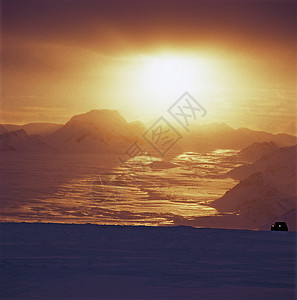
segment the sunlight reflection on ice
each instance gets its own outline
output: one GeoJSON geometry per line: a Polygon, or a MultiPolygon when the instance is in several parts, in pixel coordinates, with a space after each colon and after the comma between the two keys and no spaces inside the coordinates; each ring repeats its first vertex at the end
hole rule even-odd
{"type": "MultiPolygon", "coordinates": [[[[76,177],[63,174],[70,179],[57,186],[53,192],[48,193],[45,188],[40,187],[38,192],[25,190],[30,196],[27,201],[3,208],[1,214],[3,221],[26,221],[92,223],[102,224],[167,225],[178,223],[178,219],[215,215],[217,211],[206,204],[223,195],[227,190],[235,185],[235,181],[225,176],[226,172],[236,166],[234,158],[237,152],[232,150],[217,150],[207,153],[200,153],[188,152],[178,155],[170,161],[171,165],[161,163],[158,168],[153,168],[152,162],[162,161],[158,158],[136,157],[124,163],[118,167],[102,167],[102,163],[96,165],[93,160],[79,162],[79,168],[86,168],[85,172],[78,173],[76,177]]],[[[27,176],[48,176],[49,173],[43,172],[42,168],[31,168],[31,175],[29,170],[27,176]]],[[[50,168],[47,172],[54,172],[50,168]]]]}

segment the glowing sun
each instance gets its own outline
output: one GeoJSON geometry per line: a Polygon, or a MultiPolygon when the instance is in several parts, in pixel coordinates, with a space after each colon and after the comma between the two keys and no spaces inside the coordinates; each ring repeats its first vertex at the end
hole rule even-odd
{"type": "Polygon", "coordinates": [[[199,88],[209,88],[209,80],[212,70],[211,63],[206,59],[200,59],[196,58],[170,55],[165,55],[163,56],[152,57],[147,60],[146,84],[152,94],[159,96],[172,97],[183,93],[183,92],[199,88]]]}

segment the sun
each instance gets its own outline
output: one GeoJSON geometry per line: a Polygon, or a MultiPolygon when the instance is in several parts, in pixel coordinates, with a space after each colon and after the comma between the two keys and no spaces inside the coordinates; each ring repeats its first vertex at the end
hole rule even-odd
{"type": "Polygon", "coordinates": [[[212,70],[210,62],[206,59],[190,57],[178,55],[163,55],[161,56],[150,57],[147,61],[146,79],[145,83],[150,93],[156,97],[176,97],[186,91],[191,91],[198,88],[205,88],[209,86],[209,76],[212,70]]]}
{"type": "Polygon", "coordinates": [[[111,69],[107,76],[113,79],[110,87],[111,95],[116,95],[121,105],[120,110],[126,112],[126,115],[134,115],[141,116],[142,120],[150,120],[166,111],[170,106],[186,92],[188,92],[192,95],[207,98],[209,94],[216,92],[220,86],[222,70],[218,59],[212,55],[201,53],[166,52],[159,53],[140,54],[130,57],[123,57],[121,61],[116,61],[117,65],[111,69]]]}
{"type": "Polygon", "coordinates": [[[194,69],[191,65],[190,61],[186,59],[178,57],[172,57],[168,56],[170,57],[155,58],[150,62],[148,71],[148,75],[151,85],[156,89],[165,91],[174,88],[178,87],[183,89],[187,89],[194,84],[194,69]]]}

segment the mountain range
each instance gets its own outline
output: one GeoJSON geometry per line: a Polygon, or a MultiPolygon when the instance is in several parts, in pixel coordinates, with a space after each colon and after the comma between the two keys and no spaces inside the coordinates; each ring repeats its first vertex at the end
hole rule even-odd
{"type": "MultiPolygon", "coordinates": [[[[8,150],[20,151],[27,149],[41,151],[40,143],[43,145],[42,151],[51,150],[60,151],[83,152],[116,153],[124,151],[137,141],[142,145],[147,146],[154,156],[154,149],[145,143],[142,136],[148,128],[143,123],[139,122],[128,123],[116,110],[92,110],[92,111],[74,116],[64,125],[48,123],[32,123],[24,125],[2,124],[0,128],[0,147],[1,151],[8,150]],[[19,132],[15,134],[6,134],[9,132],[19,132]],[[23,130],[21,135],[18,130],[23,130]],[[38,144],[36,141],[38,134],[38,144]],[[23,131],[27,132],[25,136],[23,131]]],[[[282,133],[278,134],[274,134],[262,131],[256,131],[245,128],[235,129],[225,124],[214,123],[205,125],[196,126],[188,133],[181,132],[183,137],[172,150],[172,152],[194,151],[199,152],[210,151],[216,149],[241,149],[255,143],[261,143],[263,142],[272,143],[276,146],[288,146],[297,144],[297,137],[282,133]]]]}
{"type": "Polygon", "coordinates": [[[198,148],[201,151],[210,151],[216,149],[230,149],[239,150],[249,146],[255,143],[272,142],[278,146],[289,146],[297,144],[297,137],[283,133],[275,134],[263,131],[257,131],[246,128],[235,129],[224,123],[214,123],[210,124],[202,125],[193,128],[189,133],[184,136],[183,146],[189,151],[197,151],[198,148]]]}
{"type": "Polygon", "coordinates": [[[0,134],[1,132],[2,134],[1,127],[8,131],[14,131],[22,129],[24,129],[28,135],[36,135],[45,136],[57,130],[63,126],[63,124],[49,123],[30,123],[22,125],[10,124],[2,124],[0,128],[0,134]]]}

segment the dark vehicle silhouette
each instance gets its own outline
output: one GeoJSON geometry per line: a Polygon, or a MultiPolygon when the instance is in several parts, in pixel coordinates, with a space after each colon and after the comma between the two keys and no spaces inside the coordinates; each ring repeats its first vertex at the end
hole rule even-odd
{"type": "Polygon", "coordinates": [[[271,231],[288,231],[288,228],[286,222],[275,222],[275,223],[271,225],[271,231]]]}

